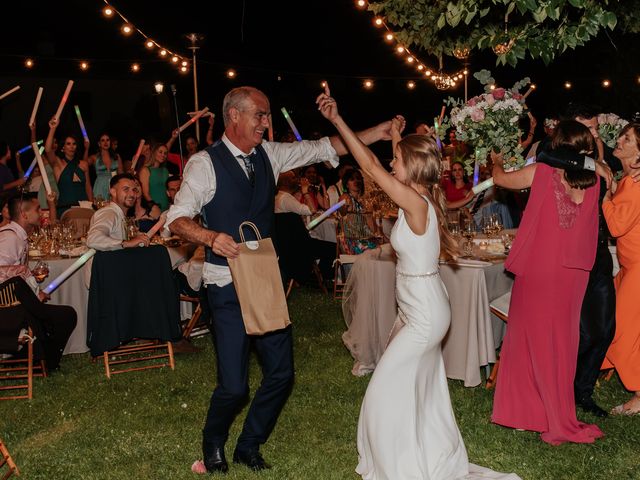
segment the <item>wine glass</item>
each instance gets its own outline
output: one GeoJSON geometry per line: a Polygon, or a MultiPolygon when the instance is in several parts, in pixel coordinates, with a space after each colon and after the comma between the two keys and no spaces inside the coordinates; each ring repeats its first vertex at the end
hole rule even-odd
{"type": "Polygon", "coordinates": [[[33,267],[32,273],[37,282],[41,283],[45,280],[49,273],[49,269],[48,264],[42,261],[38,261],[34,268],[33,267]]]}
{"type": "Polygon", "coordinates": [[[463,252],[464,256],[469,257],[473,255],[473,239],[475,236],[475,226],[472,219],[469,219],[465,224],[462,230],[462,235],[466,240],[463,247],[463,252]]]}

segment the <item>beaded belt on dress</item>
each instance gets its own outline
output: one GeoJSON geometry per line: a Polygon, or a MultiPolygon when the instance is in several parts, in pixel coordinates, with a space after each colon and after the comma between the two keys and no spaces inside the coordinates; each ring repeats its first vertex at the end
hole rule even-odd
{"type": "Polygon", "coordinates": [[[396,274],[400,276],[414,278],[421,278],[430,277],[434,276],[439,275],[439,270],[435,270],[437,271],[421,274],[417,274],[409,273],[398,271],[396,271],[396,274]]]}

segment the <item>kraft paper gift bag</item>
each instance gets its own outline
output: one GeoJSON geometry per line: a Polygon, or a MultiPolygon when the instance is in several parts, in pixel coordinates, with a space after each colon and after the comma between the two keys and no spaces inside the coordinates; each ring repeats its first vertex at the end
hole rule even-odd
{"type": "Polygon", "coordinates": [[[291,324],[290,320],[283,286],[276,254],[271,238],[262,238],[256,226],[251,222],[244,222],[238,227],[241,239],[239,256],[234,259],[228,259],[234,285],[239,301],[246,332],[250,335],[260,335],[285,328],[291,324]],[[243,230],[245,226],[253,229],[257,237],[255,241],[245,241],[243,230]]]}

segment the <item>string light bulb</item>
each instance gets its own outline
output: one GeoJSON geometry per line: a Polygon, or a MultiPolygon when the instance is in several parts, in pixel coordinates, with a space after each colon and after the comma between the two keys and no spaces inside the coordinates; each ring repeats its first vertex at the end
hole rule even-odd
{"type": "Polygon", "coordinates": [[[366,89],[371,89],[373,86],[373,81],[371,80],[365,80],[363,84],[366,89]]]}
{"type": "Polygon", "coordinates": [[[235,78],[236,76],[237,75],[235,70],[231,69],[229,69],[226,73],[226,74],[228,78],[235,78]]]}
{"type": "Polygon", "coordinates": [[[183,60],[181,64],[182,67],[186,67],[188,66],[188,62],[185,60],[183,60]]]}
{"type": "Polygon", "coordinates": [[[180,67],[180,71],[183,73],[186,73],[188,70],[187,66],[183,65],[180,67]]]}
{"type": "Polygon", "coordinates": [[[145,43],[146,48],[151,49],[155,46],[154,42],[151,40],[147,40],[145,43]]]}
{"type": "Polygon", "coordinates": [[[364,0],[357,0],[356,3],[356,5],[360,8],[364,8],[366,5],[366,1],[364,0]]]}
{"type": "Polygon", "coordinates": [[[409,81],[407,84],[407,88],[411,90],[413,90],[414,89],[416,85],[414,81],[409,81]]]}
{"type": "Polygon", "coordinates": [[[609,80],[605,79],[606,80],[603,80],[602,85],[605,89],[606,88],[610,87],[611,83],[609,80]]]}
{"type": "Polygon", "coordinates": [[[567,81],[565,81],[564,86],[565,89],[571,89],[572,87],[572,86],[571,82],[567,81]]]}
{"type": "Polygon", "coordinates": [[[401,54],[402,53],[403,53],[405,49],[404,48],[403,46],[398,46],[396,49],[397,53],[401,54]]]}
{"type": "Polygon", "coordinates": [[[326,88],[327,84],[327,82],[326,81],[322,81],[321,83],[321,87],[324,88],[326,88]]]}
{"type": "Polygon", "coordinates": [[[80,62],[80,69],[84,71],[88,70],[89,66],[88,62],[84,61],[80,62]]]}
{"type": "Polygon", "coordinates": [[[136,73],[140,71],[140,65],[137,63],[133,63],[131,66],[131,68],[132,72],[136,73]]]}
{"type": "Polygon", "coordinates": [[[408,56],[407,58],[407,62],[409,63],[413,63],[415,60],[415,58],[411,56],[408,56]]]}
{"type": "Polygon", "coordinates": [[[178,57],[174,55],[175,56],[172,56],[171,60],[173,63],[177,63],[179,60],[179,58],[178,57]]]}
{"type": "Polygon", "coordinates": [[[167,50],[163,49],[161,49],[159,53],[162,57],[164,57],[168,54],[167,50]]]}
{"type": "Polygon", "coordinates": [[[34,62],[31,58],[27,58],[25,61],[25,66],[28,68],[32,68],[34,66],[34,62]]]}
{"type": "Polygon", "coordinates": [[[114,12],[114,10],[109,6],[105,6],[103,10],[103,12],[104,16],[109,18],[113,16],[114,12]]]}
{"type": "Polygon", "coordinates": [[[418,65],[417,69],[420,71],[424,70],[424,65],[420,64],[421,65],[418,65]]]}
{"type": "Polygon", "coordinates": [[[123,34],[125,35],[129,35],[133,32],[133,28],[128,24],[124,24],[121,29],[123,34]]]}
{"type": "Polygon", "coordinates": [[[385,35],[385,39],[390,42],[391,40],[392,42],[394,38],[393,34],[389,33],[388,33],[385,35]]]}
{"type": "Polygon", "coordinates": [[[380,17],[376,17],[374,20],[374,24],[378,27],[381,27],[383,25],[383,21],[380,17]]]}

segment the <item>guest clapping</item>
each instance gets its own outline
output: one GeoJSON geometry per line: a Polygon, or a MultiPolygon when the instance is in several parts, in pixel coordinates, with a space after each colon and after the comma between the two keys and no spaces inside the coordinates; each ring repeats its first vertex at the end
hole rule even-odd
{"type": "Polygon", "coordinates": [[[635,166],[640,160],[640,124],[635,123],[626,126],[621,132],[613,155],[621,161],[625,176],[617,187],[613,184],[605,196],[602,207],[610,232],[617,240],[617,253],[621,269],[615,277],[616,297],[616,319],[615,336],[607,352],[603,368],[615,368],[627,390],[634,392],[632,398],[625,403],[614,408],[611,413],[621,415],[640,414],[640,321],[640,307],[637,301],[637,296],[640,285],[640,184],[633,181],[630,174],[635,166]]]}

